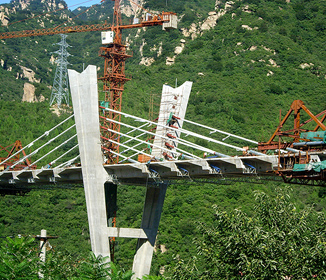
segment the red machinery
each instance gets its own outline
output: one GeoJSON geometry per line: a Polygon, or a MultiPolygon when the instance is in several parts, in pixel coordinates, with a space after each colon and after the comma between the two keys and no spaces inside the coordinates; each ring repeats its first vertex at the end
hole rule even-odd
{"type": "Polygon", "coordinates": [[[295,100],[284,118],[280,122],[277,128],[271,137],[267,142],[262,142],[258,144],[258,150],[264,153],[271,151],[277,152],[278,156],[278,167],[275,173],[283,178],[285,182],[290,183],[319,185],[326,186],[326,127],[323,123],[326,117],[326,110],[316,115],[311,113],[301,100],[295,100]],[[293,112],[294,118],[294,124],[292,129],[284,129],[284,125],[293,112]],[[306,112],[311,119],[301,122],[301,111],[306,112]],[[316,124],[309,129],[306,129],[306,125],[312,122],[316,124]],[[277,135],[279,139],[275,139],[277,135]]]}
{"type": "MultiPolygon", "coordinates": [[[[285,117],[281,120],[279,125],[271,137],[267,142],[261,142],[258,146],[258,150],[262,152],[266,152],[268,150],[285,149],[289,147],[293,148],[296,144],[301,141],[310,142],[316,142],[311,139],[305,139],[300,137],[304,137],[303,132],[315,132],[319,129],[325,131],[326,127],[323,123],[326,117],[326,110],[322,112],[315,116],[308,109],[301,100],[294,100],[291,106],[285,117]],[[285,123],[290,117],[292,112],[294,116],[294,124],[293,129],[287,130],[282,130],[285,123]],[[311,119],[301,123],[301,110],[305,111],[311,119]],[[302,127],[306,124],[312,122],[313,120],[316,124],[315,128],[311,130],[305,129],[302,127]],[[288,142],[284,141],[285,138],[291,138],[288,142]],[[275,136],[278,136],[279,140],[275,141],[275,136]],[[320,120],[317,118],[321,116],[323,117],[320,120]]],[[[309,148],[309,145],[301,145],[301,149],[305,149],[309,148]]]]}

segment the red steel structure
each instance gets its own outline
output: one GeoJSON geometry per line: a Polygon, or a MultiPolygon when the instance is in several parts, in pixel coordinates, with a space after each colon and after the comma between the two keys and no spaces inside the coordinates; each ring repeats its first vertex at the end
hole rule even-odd
{"type": "MultiPolygon", "coordinates": [[[[18,161],[19,161],[21,156],[26,157],[26,154],[24,150],[22,150],[23,146],[22,147],[21,141],[17,140],[13,144],[6,147],[4,147],[0,145],[0,154],[1,152],[0,159],[0,171],[1,171],[5,170],[18,161]],[[5,157],[1,157],[2,154],[5,157]]],[[[15,165],[15,166],[13,170],[21,170],[27,167],[31,168],[32,169],[36,169],[36,166],[31,164],[30,160],[27,157],[22,163],[15,165]]]]}
{"type": "Polygon", "coordinates": [[[293,148],[293,143],[297,143],[301,140],[307,140],[305,139],[301,139],[300,136],[301,133],[311,131],[315,132],[319,129],[325,131],[326,127],[323,123],[326,117],[326,110],[316,115],[312,114],[309,109],[305,106],[303,101],[299,100],[294,100],[291,106],[284,118],[280,122],[277,128],[271,137],[267,142],[261,142],[258,146],[258,150],[262,152],[266,152],[270,150],[293,148]],[[282,130],[285,123],[289,118],[293,114],[294,118],[294,122],[293,129],[287,130],[282,130]],[[308,123],[314,121],[316,124],[315,128],[311,130],[304,129],[303,126],[308,123]],[[306,121],[301,123],[301,109],[311,118],[306,121]],[[281,138],[289,138],[293,140],[287,142],[281,141],[281,138]],[[277,135],[279,137],[279,141],[274,140],[277,135]],[[319,121],[318,117],[322,116],[319,121]]]}
{"type": "Polygon", "coordinates": [[[12,38],[29,37],[38,36],[51,35],[60,34],[75,33],[82,32],[99,31],[103,31],[111,29],[111,25],[106,22],[99,24],[86,25],[74,26],[61,26],[57,28],[48,28],[32,30],[28,30],[16,31],[0,33],[0,39],[8,39],[12,38]]]}
{"type": "MultiPolygon", "coordinates": [[[[114,38],[113,42],[104,46],[100,47],[100,56],[105,59],[104,68],[104,75],[100,79],[104,82],[103,89],[105,96],[105,101],[109,103],[110,109],[120,112],[122,103],[122,96],[125,82],[131,80],[125,74],[125,60],[133,55],[127,54],[126,46],[122,41],[122,30],[125,29],[146,27],[159,25],[163,25],[164,22],[169,22],[174,13],[164,13],[153,17],[147,16],[145,20],[137,24],[123,25],[122,24],[120,8],[120,0],[111,0],[115,1],[114,10],[114,17],[111,29],[114,33],[114,38]]],[[[104,111],[104,118],[102,118],[102,132],[103,150],[106,157],[107,163],[118,163],[119,159],[118,155],[119,153],[119,141],[120,123],[109,121],[112,120],[120,122],[122,116],[118,113],[104,111]],[[115,143],[109,141],[114,139],[115,143]],[[112,150],[115,153],[111,153],[112,150]]]]}

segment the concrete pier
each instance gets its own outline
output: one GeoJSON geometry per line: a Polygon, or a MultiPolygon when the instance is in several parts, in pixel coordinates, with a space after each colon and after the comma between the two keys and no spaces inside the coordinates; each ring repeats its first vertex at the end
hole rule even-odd
{"type": "Polygon", "coordinates": [[[134,257],[133,268],[134,273],[135,271],[134,279],[141,278],[142,276],[150,273],[151,264],[153,255],[155,242],[164,202],[167,187],[167,183],[162,183],[155,187],[147,187],[147,189],[144,207],[141,227],[147,235],[147,238],[139,238],[138,240],[136,253],[134,257]]]}

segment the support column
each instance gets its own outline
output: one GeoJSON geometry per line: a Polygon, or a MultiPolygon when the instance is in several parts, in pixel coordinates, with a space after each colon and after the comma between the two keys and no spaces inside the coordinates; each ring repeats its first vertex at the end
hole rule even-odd
{"type": "Polygon", "coordinates": [[[151,265],[155,242],[164,202],[167,187],[167,183],[162,183],[157,187],[147,187],[147,189],[144,207],[141,227],[147,235],[147,238],[139,238],[138,241],[136,253],[134,257],[133,267],[134,277],[133,279],[142,278],[142,276],[150,274],[151,265]]]}
{"type": "Polygon", "coordinates": [[[92,250],[96,256],[101,255],[106,257],[110,257],[110,253],[109,240],[107,232],[107,217],[104,185],[107,179],[107,174],[103,166],[103,162],[100,139],[99,118],[98,90],[97,81],[96,66],[90,65],[81,74],[73,70],[68,70],[69,80],[78,139],[83,178],[87,209],[91,243],[92,250]]]}
{"type": "Polygon", "coordinates": [[[40,247],[40,260],[44,263],[45,263],[46,257],[46,244],[47,240],[46,239],[47,235],[47,231],[43,229],[41,230],[40,247]]]}

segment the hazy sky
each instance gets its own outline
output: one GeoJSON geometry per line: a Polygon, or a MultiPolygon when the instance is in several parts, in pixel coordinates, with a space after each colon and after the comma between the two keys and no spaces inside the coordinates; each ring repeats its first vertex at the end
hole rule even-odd
{"type": "MultiPolygon", "coordinates": [[[[69,9],[73,10],[80,6],[90,6],[95,4],[99,4],[100,2],[100,0],[65,0],[65,1],[67,4],[69,9]]],[[[0,4],[10,3],[10,0],[0,0],[0,4]]]]}

